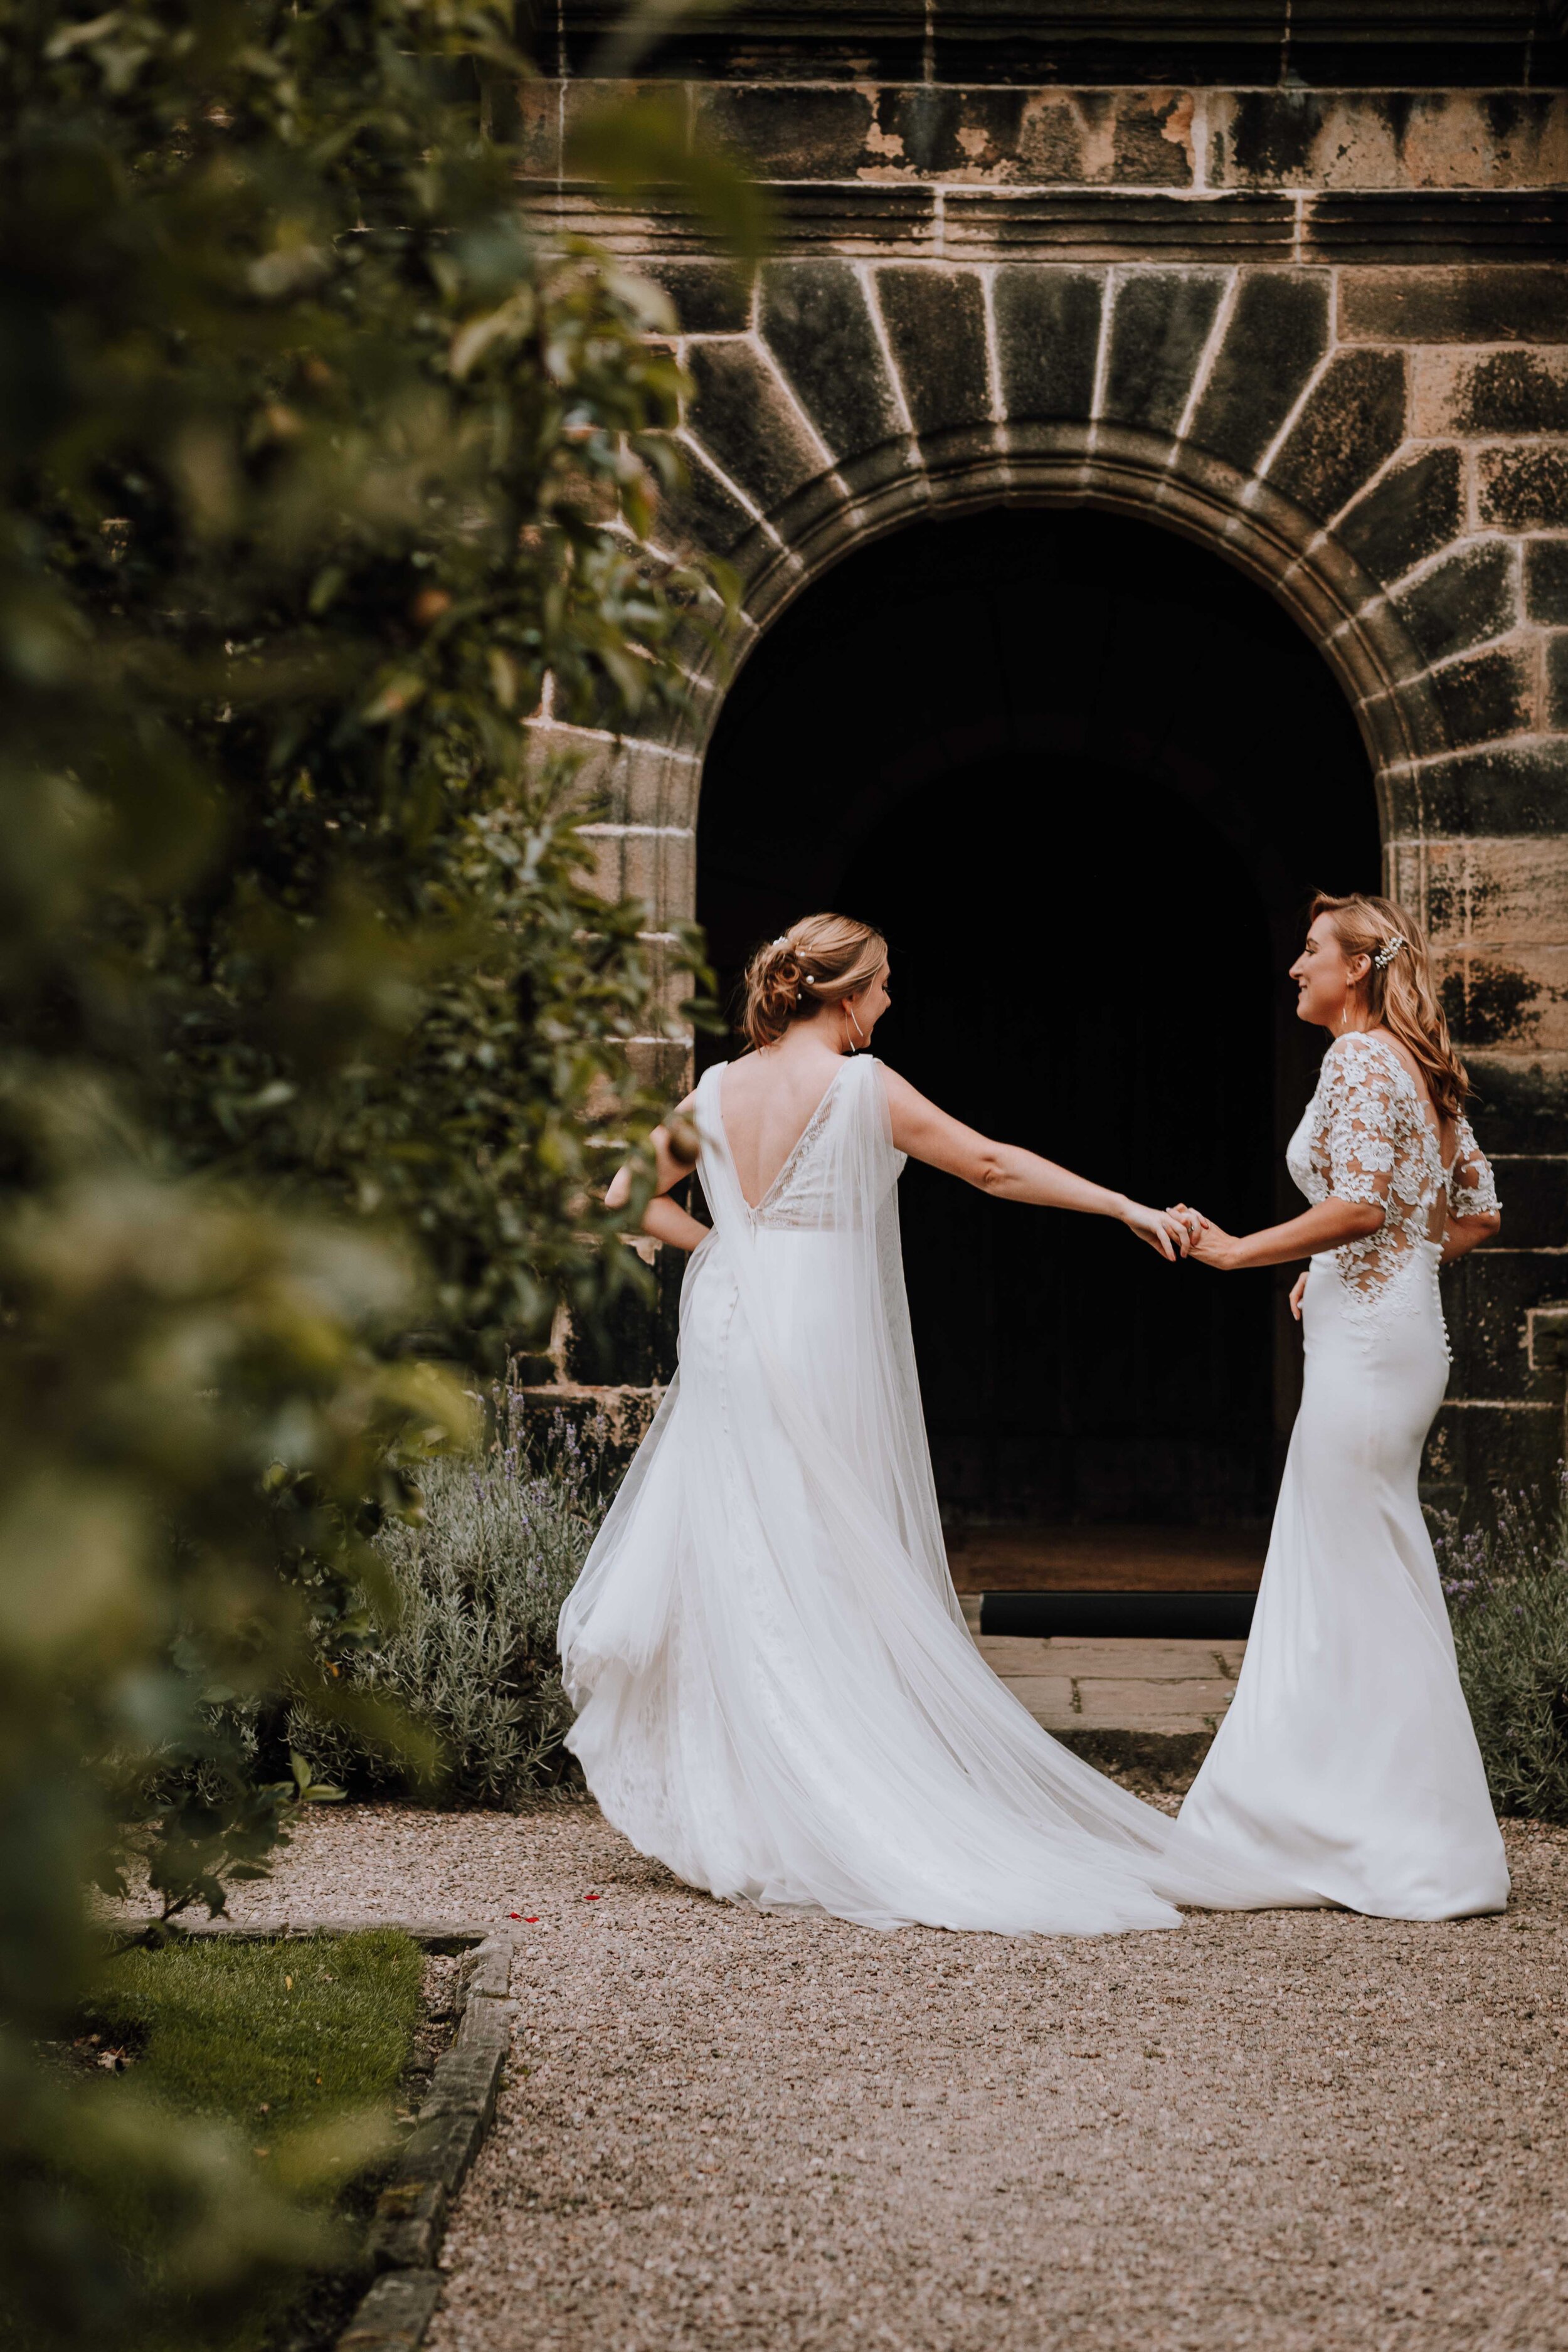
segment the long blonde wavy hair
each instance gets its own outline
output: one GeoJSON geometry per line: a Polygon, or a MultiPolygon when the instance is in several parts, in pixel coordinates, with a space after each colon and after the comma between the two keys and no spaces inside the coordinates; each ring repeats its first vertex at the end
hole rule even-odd
{"type": "Polygon", "coordinates": [[[746,969],[741,1026],[752,1048],[776,1043],[794,1022],[859,992],[873,981],[889,955],[885,939],[872,927],[838,914],[818,914],[797,920],[784,934],[756,950],[746,969]]]}
{"type": "Polygon", "coordinates": [[[1433,1104],[1443,1121],[1459,1117],[1470,1088],[1468,1074],[1454,1047],[1433,980],[1429,950],[1423,929],[1406,910],[1388,898],[1359,894],[1339,896],[1320,892],[1313,898],[1307,921],[1326,914],[1347,958],[1363,954],[1372,960],[1366,977],[1356,984],[1373,1024],[1381,1024],[1411,1052],[1425,1075],[1433,1104]],[[1376,959],[1397,938],[1402,943],[1381,969],[1376,959]]]}

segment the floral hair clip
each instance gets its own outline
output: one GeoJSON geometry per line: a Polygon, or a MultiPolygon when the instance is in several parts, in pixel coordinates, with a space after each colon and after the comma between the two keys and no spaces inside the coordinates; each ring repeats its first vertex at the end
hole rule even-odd
{"type": "Polygon", "coordinates": [[[1396,933],[1390,938],[1373,959],[1375,968],[1384,971],[1407,943],[1403,935],[1396,933]]]}

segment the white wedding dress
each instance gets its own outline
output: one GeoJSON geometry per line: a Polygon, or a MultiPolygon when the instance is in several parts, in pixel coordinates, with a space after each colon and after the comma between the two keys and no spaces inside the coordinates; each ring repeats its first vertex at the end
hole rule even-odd
{"type": "Polygon", "coordinates": [[[700,1176],[714,1230],[691,1256],[682,1295],[679,1370],[560,1619],[563,1675],[579,1716],[569,1738],[605,1816],[694,1887],[762,1906],[820,1910],[879,1928],[917,1921],[953,1928],[1097,1934],[1178,1925],[1177,1903],[1221,1908],[1315,1899],[1247,1862],[1239,1871],[1189,1832],[1173,1851],[1173,1826],[1051,1739],[986,1666],[968,1636],[948,1573],[921,1417],[899,1247],[896,1152],[879,1066],[870,1055],[845,1061],[761,1203],[744,1201],[721,1119],[722,1068],[707,1073],[695,1097],[700,1176]]]}
{"type": "Polygon", "coordinates": [[[1248,1645],[1234,1699],[1181,1812],[1179,1830],[1249,1876],[1294,1884],[1298,1897],[1395,1918],[1435,1919],[1502,1909],[1510,1888],[1502,1845],[1459,1682],[1448,1618],[1416,1488],[1422,1447],[1447,1381],[1448,1355],[1437,1281],[1444,1200],[1458,1216],[1497,1207],[1490,1171],[1463,1118],[1447,1171],[1419,1091],[1399,1055],[1381,1034],[1351,1033],[1330,1046],[1316,1093],[1287,1155],[1291,1175],[1310,1202],[1332,1196],[1383,1205],[1385,1223],[1374,1234],[1312,1259],[1304,1298],[1305,1380],[1248,1645]]]}

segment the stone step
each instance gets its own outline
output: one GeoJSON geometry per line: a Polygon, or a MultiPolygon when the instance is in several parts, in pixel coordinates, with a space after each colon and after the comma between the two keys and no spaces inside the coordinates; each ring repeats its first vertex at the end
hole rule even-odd
{"type": "Polygon", "coordinates": [[[1038,1722],[1056,1735],[1081,1730],[1212,1734],[1229,1706],[1245,1644],[1164,1641],[1037,1640],[977,1636],[982,1654],[1038,1722]]]}

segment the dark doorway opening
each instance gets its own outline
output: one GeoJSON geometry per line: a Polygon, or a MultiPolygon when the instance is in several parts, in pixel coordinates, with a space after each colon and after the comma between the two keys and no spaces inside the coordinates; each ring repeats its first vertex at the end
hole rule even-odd
{"type": "MultiPolygon", "coordinates": [[[[999,510],[910,528],[848,560],[807,591],[764,637],[731,689],[707,761],[699,825],[699,914],[727,985],[756,942],[803,912],[836,906],[879,923],[890,938],[893,1002],[876,1050],[956,1116],[1157,1203],[1186,1197],[1237,1230],[1290,1210],[1282,1147],[1311,1087],[1321,1041],[1300,1027],[1285,977],[1311,888],[1377,887],[1380,855],[1369,766],[1345,698],[1321,658],[1270,597],[1218,558],[1156,527],[1085,510],[999,510]]],[[[1126,1581],[1129,1530],[1178,1583],[1251,1581],[1299,1386],[1299,1348],[1279,1278],[1167,1267],[1114,1224],[995,1203],[914,1166],[900,1187],[905,1256],[932,1454],[961,1584],[1126,1581]]]]}

